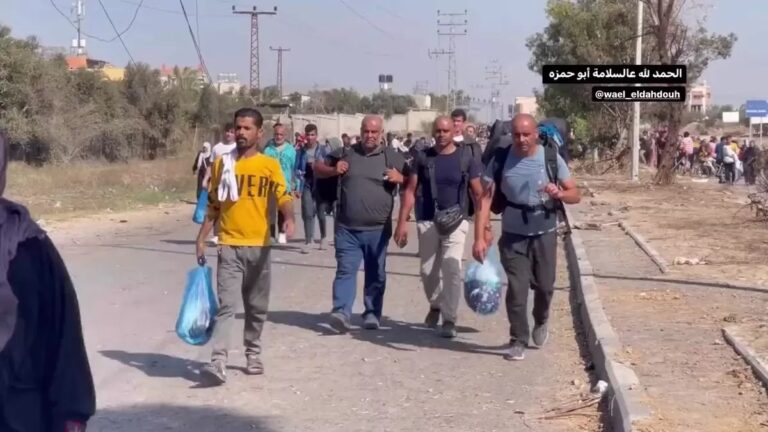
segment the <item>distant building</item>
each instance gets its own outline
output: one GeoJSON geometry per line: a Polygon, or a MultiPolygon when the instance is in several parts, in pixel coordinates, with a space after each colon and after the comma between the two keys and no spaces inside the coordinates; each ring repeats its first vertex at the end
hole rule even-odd
{"type": "Polygon", "coordinates": [[[239,91],[242,86],[237,74],[233,73],[219,73],[217,76],[216,86],[219,93],[222,94],[235,93],[239,91]]]}
{"type": "Polygon", "coordinates": [[[420,110],[431,110],[431,96],[428,94],[416,94],[412,96],[416,104],[416,107],[420,110]]]}
{"type": "Polygon", "coordinates": [[[687,101],[687,109],[689,112],[706,113],[711,104],[711,88],[704,80],[702,83],[698,83],[694,85],[689,89],[687,101]]]}
{"type": "Polygon", "coordinates": [[[536,97],[532,96],[525,96],[523,97],[515,97],[514,106],[514,112],[510,113],[514,115],[519,114],[529,114],[535,117],[537,115],[538,107],[536,97]]]}
{"type": "Polygon", "coordinates": [[[96,59],[89,58],[84,55],[65,56],[69,71],[80,70],[86,70],[101,73],[107,80],[114,81],[123,81],[125,74],[125,69],[117,67],[105,61],[96,59]]]}
{"type": "Polygon", "coordinates": [[[178,78],[176,71],[178,68],[180,74],[184,79],[189,74],[194,76],[195,83],[201,87],[208,82],[208,77],[204,72],[202,66],[198,65],[196,68],[175,66],[173,67],[167,67],[164,63],[159,70],[160,72],[160,81],[166,87],[178,85],[178,78]]]}

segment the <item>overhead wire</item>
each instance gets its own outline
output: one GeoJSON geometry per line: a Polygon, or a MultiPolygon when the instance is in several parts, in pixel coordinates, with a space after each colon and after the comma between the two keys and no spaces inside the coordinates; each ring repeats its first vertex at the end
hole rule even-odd
{"type": "MultiPolygon", "coordinates": [[[[84,31],[80,30],[81,34],[89,38],[106,43],[111,43],[117,40],[131,29],[137,18],[139,12],[142,7],[147,7],[143,5],[145,0],[141,0],[138,3],[134,2],[123,1],[126,3],[132,4],[137,6],[131,20],[124,30],[117,32],[115,36],[110,39],[102,38],[88,33],[84,31]]],[[[50,0],[51,4],[58,13],[77,31],[77,26],[57,5],[54,0],[50,0]]]]}
{"type": "MultiPolygon", "coordinates": [[[[141,6],[145,9],[163,13],[178,15],[184,15],[181,11],[170,9],[154,6],[146,5],[141,6]]],[[[189,16],[197,16],[205,18],[233,18],[233,15],[229,14],[197,14],[199,13],[191,14],[190,12],[189,16]]],[[[138,5],[137,1],[125,0],[119,0],[120,2],[133,5],[138,5]]]]}
{"type": "Polygon", "coordinates": [[[389,37],[394,38],[394,36],[382,28],[352,7],[344,0],[339,0],[339,2],[347,8],[351,12],[379,32],[389,37]]]}
{"type": "Polygon", "coordinates": [[[102,9],[106,17],[116,34],[116,35],[131,61],[131,63],[135,65],[135,61],[133,57],[123,39],[119,31],[115,25],[104,4],[103,4],[102,0],[97,0],[102,9]]]}
{"type": "Polygon", "coordinates": [[[211,78],[210,74],[206,65],[201,51],[196,37],[192,28],[183,0],[179,0],[180,5],[188,28],[191,37],[201,65],[203,69],[209,84],[211,83],[211,78]]]}

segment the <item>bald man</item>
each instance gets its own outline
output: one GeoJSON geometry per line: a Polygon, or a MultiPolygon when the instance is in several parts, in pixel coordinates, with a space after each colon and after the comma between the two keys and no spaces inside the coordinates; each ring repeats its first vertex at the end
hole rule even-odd
{"type": "Polygon", "coordinates": [[[489,245],[487,240],[490,229],[490,212],[495,192],[503,204],[502,233],[498,244],[501,260],[508,279],[506,305],[510,329],[510,349],[504,357],[509,360],[523,360],[530,337],[539,348],[547,342],[549,310],[553,295],[556,271],[557,227],[557,201],[568,204],[574,204],[580,202],[580,193],[563,159],[557,153],[557,148],[547,150],[540,144],[538,126],[534,118],[526,114],[519,114],[513,118],[513,143],[510,147],[498,149],[488,166],[483,178],[487,185],[484,192],[476,219],[473,255],[480,263],[485,259],[489,245]],[[533,315],[535,322],[533,333],[529,334],[527,305],[528,293],[532,288],[535,292],[533,315]],[[551,169],[546,162],[548,154],[556,157],[556,170],[551,169]]]}
{"type": "MultiPolygon", "coordinates": [[[[269,141],[264,149],[264,155],[271,157],[278,160],[284,175],[287,193],[294,194],[294,171],[297,153],[295,147],[287,141],[286,128],[282,123],[276,123],[273,127],[273,139],[269,141]]],[[[281,213],[277,209],[275,205],[272,217],[276,219],[276,225],[273,221],[271,225],[271,236],[276,239],[279,244],[287,244],[287,239],[283,227],[285,220],[281,213]]]]}
{"type": "Polygon", "coordinates": [[[384,122],[380,116],[366,116],[361,123],[362,143],[353,145],[348,149],[342,147],[334,151],[321,162],[316,162],[315,173],[319,178],[340,176],[335,235],[337,269],[333,287],[333,306],[330,319],[331,326],[342,334],[350,329],[350,320],[355,299],[357,274],[361,261],[364,262],[365,274],[363,328],[371,330],[379,329],[386,283],[386,250],[392,235],[392,215],[397,186],[403,183],[407,165],[404,155],[381,143],[384,122]]]}
{"type": "Polygon", "coordinates": [[[402,248],[407,244],[408,218],[415,204],[421,266],[421,279],[430,307],[424,322],[428,327],[436,329],[442,317],[441,337],[456,338],[457,313],[463,285],[462,261],[469,225],[469,200],[474,201],[477,208],[483,192],[481,180],[482,166],[473,156],[469,147],[458,145],[454,140],[452,118],[443,115],[433,122],[433,133],[436,143],[432,148],[416,153],[404,192],[395,237],[396,244],[402,248]]]}

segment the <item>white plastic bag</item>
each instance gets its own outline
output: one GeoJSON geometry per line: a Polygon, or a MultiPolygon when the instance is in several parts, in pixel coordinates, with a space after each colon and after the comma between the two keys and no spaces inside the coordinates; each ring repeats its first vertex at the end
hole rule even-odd
{"type": "Polygon", "coordinates": [[[491,315],[498,311],[500,304],[504,273],[500,261],[497,247],[493,246],[490,250],[484,262],[481,264],[475,261],[470,264],[466,272],[464,283],[464,294],[465,300],[470,309],[481,315],[491,315]]]}

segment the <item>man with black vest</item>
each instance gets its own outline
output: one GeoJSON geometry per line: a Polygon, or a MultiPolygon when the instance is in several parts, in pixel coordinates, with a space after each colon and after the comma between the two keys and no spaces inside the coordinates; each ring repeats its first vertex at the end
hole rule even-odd
{"type": "Polygon", "coordinates": [[[473,156],[469,147],[457,145],[453,138],[451,118],[443,116],[436,119],[433,125],[433,135],[436,142],[435,146],[417,154],[405,187],[398,223],[395,233],[395,241],[401,249],[407,244],[408,218],[415,203],[421,267],[421,278],[430,308],[425,320],[427,326],[437,329],[441,316],[443,320],[441,334],[445,338],[456,337],[457,312],[463,286],[462,260],[469,226],[469,200],[479,203],[483,191],[481,182],[482,166],[473,156]]]}
{"type": "Polygon", "coordinates": [[[487,239],[490,229],[490,212],[502,213],[502,233],[499,242],[500,258],[508,279],[506,305],[510,329],[510,348],[505,358],[509,360],[523,360],[530,336],[539,348],[549,339],[547,323],[556,274],[557,227],[558,215],[563,203],[574,204],[580,202],[580,193],[563,159],[558,153],[558,140],[546,139],[540,143],[540,136],[546,138],[549,128],[545,123],[538,127],[534,118],[526,113],[514,116],[512,124],[513,145],[498,148],[486,169],[483,179],[487,184],[476,216],[473,255],[477,261],[484,262],[489,245],[487,239]],[[533,312],[535,325],[531,336],[529,329],[527,305],[528,293],[531,289],[535,292],[533,312]]]}
{"type": "Polygon", "coordinates": [[[333,287],[333,306],[331,314],[331,326],[341,333],[348,332],[357,288],[356,283],[360,262],[364,261],[365,275],[363,325],[365,329],[374,330],[379,328],[383,306],[383,301],[386,284],[386,251],[392,235],[392,215],[397,186],[403,183],[407,167],[406,159],[401,154],[385,144],[381,144],[383,121],[379,116],[365,116],[361,127],[362,143],[353,145],[349,149],[339,148],[326,157],[325,162],[315,161],[315,173],[318,178],[327,178],[339,176],[339,187],[335,235],[337,269],[333,287]]]}

